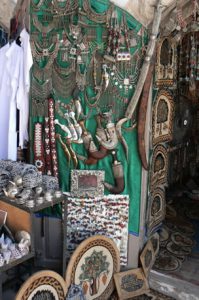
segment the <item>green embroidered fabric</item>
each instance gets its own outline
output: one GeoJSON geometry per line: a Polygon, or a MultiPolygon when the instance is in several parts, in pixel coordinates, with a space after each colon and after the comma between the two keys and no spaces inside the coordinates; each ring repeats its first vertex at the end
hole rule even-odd
{"type": "MultiPolygon", "coordinates": [[[[122,194],[128,194],[130,197],[129,222],[129,232],[139,235],[139,221],[141,196],[141,164],[138,152],[137,137],[137,131],[135,128],[132,132],[123,130],[123,135],[129,147],[129,157],[127,162],[124,150],[120,142],[117,150],[118,160],[122,161],[125,177],[125,188],[122,194]]],[[[78,17],[74,14],[53,18],[55,20],[54,27],[48,32],[51,23],[45,22],[45,28],[46,34],[42,35],[39,31],[34,21],[36,19],[40,20],[45,15],[46,20],[52,20],[52,12],[50,10],[50,0],[44,0],[41,6],[37,5],[43,1],[33,0],[30,8],[31,16],[31,33],[32,37],[36,38],[38,42],[42,43],[44,37],[49,41],[45,43],[51,45],[52,32],[58,34],[59,40],[62,38],[63,30],[68,30],[71,17],[75,23],[78,17]]],[[[93,52],[98,47],[100,53],[104,53],[107,43],[107,39],[105,39],[103,34],[106,30],[106,24],[98,24],[83,16],[82,20],[88,24],[93,25],[95,32],[95,39],[89,42],[89,50],[87,55],[83,57],[83,63],[81,66],[81,71],[88,68],[93,52]]],[[[132,55],[138,54],[142,58],[142,50],[144,45],[147,41],[147,36],[144,29],[144,38],[139,34],[143,29],[141,24],[128,14],[118,7],[115,7],[118,13],[118,20],[121,21],[122,16],[125,15],[127,26],[134,34],[136,41],[136,45],[129,48],[132,55]]],[[[73,168],[72,162],[70,166],[59,142],[56,143],[57,148],[59,169],[59,174],[60,184],[63,191],[70,191],[70,173],[73,168]]],[[[105,181],[114,184],[114,180],[112,170],[112,164],[113,160],[110,154],[106,158],[99,160],[97,164],[89,166],[79,160],[78,169],[83,170],[105,170],[105,181]]],[[[89,118],[85,123],[87,130],[91,133],[97,145],[95,137],[96,123],[95,117],[98,111],[96,108],[90,109],[87,104],[84,92],[80,92],[80,96],[84,114],[88,114],[89,118]]],[[[34,114],[35,104],[31,97],[30,124],[31,158],[34,159],[33,146],[33,135],[34,123],[39,121],[43,123],[44,117],[38,113],[34,114]]],[[[108,7],[110,6],[110,2],[106,0],[89,0],[93,11],[102,14],[107,11],[108,7]]],[[[56,103],[58,99],[65,104],[71,103],[72,96],[65,98],[54,91],[52,95],[56,103]]],[[[78,154],[86,156],[87,154],[82,144],[72,144],[72,147],[78,154]]],[[[114,102],[121,101],[117,97],[123,98],[122,90],[118,92],[115,87],[111,92],[111,97],[114,97],[114,102]]],[[[64,68],[68,66],[67,62],[60,61],[60,52],[57,53],[56,59],[59,65],[64,68]]],[[[60,207],[57,207],[56,210],[49,210],[45,212],[55,215],[61,215],[60,207]]],[[[45,67],[46,59],[42,59],[38,64],[35,59],[35,64],[41,69],[45,67]]],[[[132,96],[136,85],[135,81],[132,89],[128,91],[128,102],[132,96]]],[[[59,120],[64,125],[64,119],[56,112],[55,118],[59,120]]],[[[87,84],[86,89],[90,97],[93,93],[92,89],[87,84]]],[[[61,129],[56,127],[56,132],[59,133],[64,137],[64,133],[61,129]]],[[[38,82],[40,84],[44,83],[43,79],[46,75],[45,70],[43,76],[38,82]]],[[[118,114],[117,118],[113,116],[113,121],[116,121],[123,116],[118,114]]],[[[79,9],[82,9],[83,1],[79,1],[79,9]]],[[[137,56],[135,56],[132,68],[135,67],[137,56]]],[[[130,70],[132,77],[137,70],[130,70]]],[[[64,5],[65,2],[60,2],[59,5],[64,5]]],[[[126,108],[128,103],[121,107],[126,108]]],[[[87,31],[86,27],[81,30],[87,31]]],[[[49,52],[52,50],[49,46],[49,52]]],[[[100,111],[103,111],[103,106],[100,111]]],[[[109,192],[105,191],[106,195],[109,192]]]]}

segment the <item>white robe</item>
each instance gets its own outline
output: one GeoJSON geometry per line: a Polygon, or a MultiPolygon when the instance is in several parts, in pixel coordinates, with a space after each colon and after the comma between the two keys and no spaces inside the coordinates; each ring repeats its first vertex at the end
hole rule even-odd
{"type": "Polygon", "coordinates": [[[16,119],[16,109],[18,106],[18,102],[22,101],[24,100],[20,98],[24,96],[23,74],[23,49],[14,42],[13,42],[10,47],[9,49],[6,53],[7,62],[6,63],[6,71],[8,72],[8,76],[10,83],[10,87],[11,91],[9,100],[10,104],[9,118],[8,123],[9,121],[8,136],[8,159],[16,160],[17,158],[17,142],[16,119]]]}
{"type": "Polygon", "coordinates": [[[9,102],[11,92],[9,75],[6,68],[6,62],[7,64],[6,56],[6,52],[7,52],[9,48],[9,44],[6,44],[5,46],[0,49],[0,64],[1,68],[0,75],[0,159],[7,159],[8,157],[8,137],[9,121],[10,101],[9,102]]]}
{"type": "Polygon", "coordinates": [[[26,140],[27,142],[28,140],[28,131],[29,109],[29,100],[30,78],[30,70],[33,64],[33,59],[31,51],[30,42],[30,37],[26,30],[24,28],[20,34],[21,46],[23,49],[23,77],[24,91],[24,95],[20,95],[20,96],[17,102],[17,106],[20,111],[19,135],[19,147],[24,148],[26,140]]]}
{"type": "Polygon", "coordinates": [[[29,108],[29,96],[28,94],[30,86],[30,69],[33,62],[29,39],[29,35],[24,28],[21,33],[21,47],[14,42],[10,45],[8,44],[0,49],[0,64],[1,68],[0,79],[0,159],[8,159],[17,160],[17,143],[16,120],[16,109],[19,108],[19,146],[24,149],[25,141],[28,141],[28,130],[29,108]]]}

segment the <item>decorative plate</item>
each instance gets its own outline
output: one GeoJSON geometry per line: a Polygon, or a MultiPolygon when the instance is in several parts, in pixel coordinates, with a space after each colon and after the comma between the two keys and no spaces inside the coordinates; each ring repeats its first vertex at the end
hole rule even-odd
{"type": "Polygon", "coordinates": [[[157,232],[151,236],[150,240],[153,247],[154,255],[156,256],[158,254],[159,250],[159,235],[157,232]]]}
{"type": "Polygon", "coordinates": [[[128,299],[131,297],[137,296],[143,294],[149,290],[148,282],[147,281],[145,277],[141,268],[137,268],[139,269],[135,269],[115,274],[114,273],[114,278],[117,291],[119,299],[121,300],[128,299]]]}
{"type": "Polygon", "coordinates": [[[153,248],[153,246],[150,240],[146,243],[146,244],[140,256],[140,259],[145,276],[148,277],[149,272],[151,269],[153,265],[155,260],[155,256],[153,248]]]}
{"type": "Polygon", "coordinates": [[[184,222],[184,224],[180,223],[176,221],[176,223],[173,219],[171,220],[170,218],[170,222],[168,222],[166,223],[168,228],[169,228],[170,231],[175,232],[177,231],[183,233],[184,235],[191,236],[195,234],[195,231],[192,224],[188,222],[184,222]]]}
{"type": "Polygon", "coordinates": [[[21,287],[16,296],[15,300],[36,300],[40,299],[59,300],[65,300],[65,298],[67,290],[66,284],[63,278],[57,273],[53,271],[45,270],[46,271],[41,271],[36,273],[33,275],[28,279],[26,281],[21,287]]]}
{"type": "Polygon", "coordinates": [[[109,298],[114,289],[114,285],[113,274],[119,272],[120,268],[120,258],[118,249],[115,243],[111,239],[101,235],[97,235],[87,239],[80,244],[76,249],[73,254],[69,262],[65,276],[67,288],[72,284],[80,285],[81,283],[83,290],[85,299],[88,300],[96,299],[99,300],[105,300],[109,298]]]}
{"type": "Polygon", "coordinates": [[[159,235],[160,243],[168,240],[169,236],[169,232],[167,228],[165,228],[167,227],[163,225],[159,230],[159,235]]]}
{"type": "Polygon", "coordinates": [[[160,271],[164,271],[168,272],[175,271],[181,267],[181,262],[178,258],[171,255],[169,257],[168,253],[167,255],[160,254],[157,258],[154,264],[153,269],[160,271]]]}
{"type": "Polygon", "coordinates": [[[179,232],[176,232],[171,234],[171,239],[173,242],[174,243],[180,246],[184,246],[193,247],[194,243],[194,241],[190,238],[186,236],[179,232]]]}
{"type": "Polygon", "coordinates": [[[185,255],[189,255],[191,253],[192,249],[192,247],[183,246],[179,245],[176,244],[171,241],[172,242],[169,242],[166,246],[167,250],[174,255],[178,257],[185,256],[185,255]]]}

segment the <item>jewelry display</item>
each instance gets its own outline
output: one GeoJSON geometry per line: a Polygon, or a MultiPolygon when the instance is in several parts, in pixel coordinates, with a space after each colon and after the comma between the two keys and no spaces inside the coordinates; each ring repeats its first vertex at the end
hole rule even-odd
{"type": "Polygon", "coordinates": [[[44,140],[45,156],[45,170],[47,175],[52,175],[52,164],[51,157],[50,140],[50,134],[49,121],[49,117],[45,117],[44,130],[44,140]]]}
{"type": "Polygon", "coordinates": [[[39,123],[35,123],[34,134],[34,163],[40,173],[44,174],[45,168],[44,150],[43,142],[42,137],[42,124],[38,122],[39,123]]]}
{"type": "Polygon", "coordinates": [[[56,143],[55,134],[54,117],[54,113],[55,109],[54,105],[54,101],[51,97],[49,100],[48,98],[48,102],[49,120],[49,127],[50,133],[49,131],[50,137],[50,147],[52,160],[52,164],[53,176],[58,177],[58,165],[57,158],[56,143]]]}

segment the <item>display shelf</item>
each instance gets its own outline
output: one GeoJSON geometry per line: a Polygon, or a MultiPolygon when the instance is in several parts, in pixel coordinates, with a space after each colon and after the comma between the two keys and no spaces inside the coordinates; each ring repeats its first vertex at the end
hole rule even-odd
{"type": "Polygon", "coordinates": [[[67,198],[63,196],[58,198],[53,198],[53,200],[51,201],[45,201],[44,203],[33,206],[35,207],[30,208],[23,204],[18,204],[14,198],[14,200],[9,198],[5,196],[0,196],[0,201],[2,201],[11,205],[18,208],[30,213],[34,213],[42,210],[46,208],[52,207],[57,204],[61,203],[67,198]]]}
{"type": "Polygon", "coordinates": [[[4,265],[0,267],[0,272],[4,272],[28,260],[34,257],[35,256],[35,252],[34,254],[31,250],[27,255],[25,255],[18,259],[12,261],[7,264],[4,265]]]}
{"type": "Polygon", "coordinates": [[[37,254],[37,249],[35,249],[35,218],[36,218],[35,214],[47,208],[52,207],[58,204],[62,204],[62,220],[61,224],[62,228],[63,251],[62,260],[62,271],[63,275],[65,274],[66,264],[66,232],[67,220],[66,218],[67,214],[66,209],[67,211],[67,197],[64,195],[58,198],[55,198],[51,201],[46,201],[41,204],[35,206],[31,208],[28,207],[23,204],[18,204],[15,199],[11,199],[5,196],[1,195],[0,198],[0,209],[6,210],[8,214],[6,222],[9,228],[14,234],[20,230],[24,230],[30,233],[31,241],[30,252],[22,257],[18,259],[12,261],[0,267],[0,299],[2,299],[2,277],[3,273],[16,266],[32,258],[35,258],[37,254]]]}

